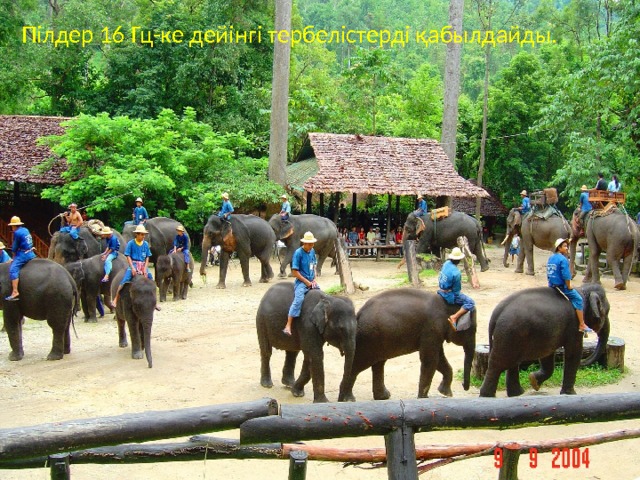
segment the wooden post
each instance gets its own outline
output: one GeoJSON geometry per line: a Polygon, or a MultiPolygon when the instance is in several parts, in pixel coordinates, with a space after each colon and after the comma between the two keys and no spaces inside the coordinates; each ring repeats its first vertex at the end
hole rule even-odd
{"type": "Polygon", "coordinates": [[[521,450],[517,447],[505,446],[502,451],[502,456],[503,462],[499,472],[498,480],[518,480],[517,471],[518,473],[518,463],[521,450]]]}
{"type": "Polygon", "coordinates": [[[59,454],[53,454],[48,457],[50,464],[50,474],[51,480],[70,480],[70,466],[69,453],[61,453],[59,454]]]}
{"type": "Polygon", "coordinates": [[[306,205],[306,214],[312,214],[312,192],[307,192],[306,205]]]}
{"type": "Polygon", "coordinates": [[[355,293],[355,287],[348,257],[343,249],[341,240],[337,237],[334,241],[334,246],[336,253],[336,263],[341,281],[341,285],[345,287],[345,292],[349,295],[355,293]]]}
{"type": "Polygon", "coordinates": [[[412,285],[417,288],[420,287],[421,283],[422,283],[419,277],[419,271],[416,258],[416,240],[406,240],[404,243],[405,250],[404,252],[407,268],[409,279],[412,285]]]}
{"type": "Polygon", "coordinates": [[[474,263],[474,257],[470,250],[468,240],[465,236],[461,236],[457,238],[457,243],[459,247],[465,255],[464,264],[465,271],[470,282],[473,288],[476,289],[480,287],[480,286],[474,263]]]}
{"type": "Polygon", "coordinates": [[[414,436],[412,428],[404,425],[401,427],[393,430],[384,436],[387,456],[388,480],[417,480],[418,476],[414,436]]]}
{"type": "Polygon", "coordinates": [[[289,473],[288,480],[305,480],[306,476],[308,453],[304,451],[299,450],[295,450],[290,453],[289,473]]]}
{"type": "Polygon", "coordinates": [[[609,337],[607,344],[605,353],[606,357],[606,368],[609,369],[618,368],[620,372],[624,372],[624,363],[625,343],[623,339],[616,337],[609,337]]]}
{"type": "Polygon", "coordinates": [[[324,211],[324,193],[320,193],[319,198],[319,211],[318,215],[322,217],[324,217],[325,212],[324,211]]]}
{"type": "Polygon", "coordinates": [[[488,367],[489,351],[489,346],[485,344],[479,344],[481,345],[476,345],[474,358],[472,364],[472,375],[479,379],[483,379],[486,373],[488,367]]]}

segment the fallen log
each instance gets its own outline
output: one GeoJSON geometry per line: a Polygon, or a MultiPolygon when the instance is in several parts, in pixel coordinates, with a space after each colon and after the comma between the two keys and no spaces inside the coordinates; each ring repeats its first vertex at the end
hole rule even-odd
{"type": "Polygon", "coordinates": [[[277,401],[267,398],[254,401],[157,412],[148,412],[46,424],[28,427],[0,430],[0,461],[23,458],[108,445],[116,445],[126,442],[141,442],[237,428],[245,421],[251,418],[277,414],[277,401]]]}
{"type": "Polygon", "coordinates": [[[384,435],[390,431],[406,425],[418,431],[471,428],[508,428],[531,424],[543,425],[620,420],[640,417],[640,393],[623,393],[619,394],[600,394],[584,396],[551,396],[547,397],[527,396],[512,398],[442,399],[315,404],[311,405],[281,405],[281,415],[247,420],[240,427],[240,442],[245,444],[281,441],[285,442],[359,436],[384,435]]]}

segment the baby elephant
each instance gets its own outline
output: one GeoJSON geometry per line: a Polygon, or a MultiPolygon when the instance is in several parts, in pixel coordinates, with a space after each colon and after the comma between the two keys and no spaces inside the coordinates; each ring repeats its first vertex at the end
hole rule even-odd
{"type": "MultiPolygon", "coordinates": [[[[152,369],[152,359],[150,339],[155,308],[157,303],[155,282],[144,275],[135,275],[130,282],[122,286],[116,308],[115,316],[118,324],[119,346],[123,348],[128,346],[126,333],[124,328],[125,320],[128,326],[132,345],[132,359],[143,359],[143,350],[145,350],[148,367],[152,369]]],[[[114,277],[111,289],[112,297],[115,298],[117,290],[126,270],[122,270],[114,277]]]]}
{"type": "Polygon", "coordinates": [[[167,255],[160,255],[155,264],[155,280],[160,292],[160,302],[166,301],[167,292],[170,282],[173,286],[173,300],[176,301],[181,299],[186,300],[187,298],[188,289],[192,282],[192,274],[194,267],[194,262],[192,256],[190,256],[190,263],[188,266],[184,261],[184,254],[181,252],[175,252],[167,255]]]}

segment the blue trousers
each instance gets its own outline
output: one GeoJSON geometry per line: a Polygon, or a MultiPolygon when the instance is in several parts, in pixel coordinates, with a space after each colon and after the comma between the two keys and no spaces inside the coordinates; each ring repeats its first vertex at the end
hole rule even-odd
{"type": "Polygon", "coordinates": [[[71,237],[75,240],[79,239],[78,238],[78,227],[72,226],[65,226],[60,229],[60,232],[64,232],[69,233],[71,237]]]}
{"type": "Polygon", "coordinates": [[[438,290],[437,294],[438,293],[448,304],[453,305],[453,304],[458,305],[468,311],[472,311],[475,307],[475,302],[468,296],[460,292],[443,292],[442,290],[438,290]]]}
{"type": "Polygon", "coordinates": [[[111,252],[107,257],[105,260],[104,269],[105,275],[109,275],[112,270],[112,262],[116,257],[117,259],[118,252],[111,252]]]}
{"type": "Polygon", "coordinates": [[[297,317],[300,315],[301,309],[304,299],[305,294],[310,290],[303,282],[296,281],[294,287],[294,299],[291,305],[289,310],[288,315],[292,317],[297,317]]]}
{"type": "Polygon", "coordinates": [[[571,302],[574,309],[579,310],[583,310],[583,300],[581,295],[574,289],[571,290],[567,289],[566,284],[561,286],[557,287],[568,297],[571,302]]]}
{"type": "Polygon", "coordinates": [[[19,278],[19,273],[22,267],[31,260],[36,257],[35,253],[31,252],[19,252],[15,255],[13,260],[9,268],[10,280],[14,280],[19,278]]]}
{"type": "MultiPolygon", "coordinates": [[[[121,285],[126,284],[124,283],[130,282],[133,277],[132,272],[130,266],[126,271],[120,284],[121,285]]],[[[148,271],[147,270],[147,275],[149,279],[153,280],[152,274],[148,271]]]]}

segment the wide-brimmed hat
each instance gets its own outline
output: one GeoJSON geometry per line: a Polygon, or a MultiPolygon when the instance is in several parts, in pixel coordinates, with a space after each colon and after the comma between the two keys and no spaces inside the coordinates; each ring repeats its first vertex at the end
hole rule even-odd
{"type": "Polygon", "coordinates": [[[587,191],[588,189],[589,188],[585,185],[582,185],[581,187],[581,191],[587,191]]]}
{"type": "Polygon", "coordinates": [[[417,200],[423,199],[423,195],[418,195],[417,199],[419,199],[417,200]]]}
{"type": "Polygon", "coordinates": [[[527,195],[527,191],[526,190],[522,190],[520,193],[520,195],[524,195],[525,196],[527,195]]]}
{"type": "Polygon", "coordinates": [[[11,219],[10,223],[7,225],[13,226],[18,225],[22,225],[25,223],[21,222],[21,221],[20,217],[16,216],[13,216],[11,219]]]}
{"type": "Polygon", "coordinates": [[[138,202],[143,203],[143,201],[141,197],[137,197],[139,198],[136,198],[135,202],[138,202]]]}
{"type": "Polygon", "coordinates": [[[105,226],[101,229],[100,234],[103,235],[108,235],[113,233],[113,231],[107,226],[105,226]]]}
{"type": "Polygon", "coordinates": [[[556,240],[554,246],[554,251],[557,251],[558,249],[562,244],[567,242],[567,239],[561,238],[560,238],[556,240]]]}
{"type": "Polygon", "coordinates": [[[229,198],[229,194],[227,192],[223,192],[225,193],[222,193],[221,197],[226,200],[230,199],[229,198]]]}
{"type": "Polygon", "coordinates": [[[134,234],[143,233],[145,234],[148,233],[148,232],[143,225],[139,225],[135,227],[134,234]]]}
{"type": "Polygon", "coordinates": [[[182,225],[178,225],[176,228],[177,232],[178,231],[184,232],[185,230],[183,226],[182,225]]]}
{"type": "Polygon", "coordinates": [[[317,240],[314,236],[312,232],[308,231],[306,231],[302,239],[300,241],[303,243],[315,243],[317,240]]]}
{"type": "Polygon", "coordinates": [[[279,197],[282,198],[286,199],[288,198],[286,194],[283,194],[279,197]]]}
{"type": "Polygon", "coordinates": [[[454,247],[448,257],[446,258],[453,260],[460,260],[464,258],[465,256],[461,249],[457,247],[454,247]]]}
{"type": "Polygon", "coordinates": [[[0,250],[5,249],[6,247],[3,242],[0,241],[0,250]]]}

